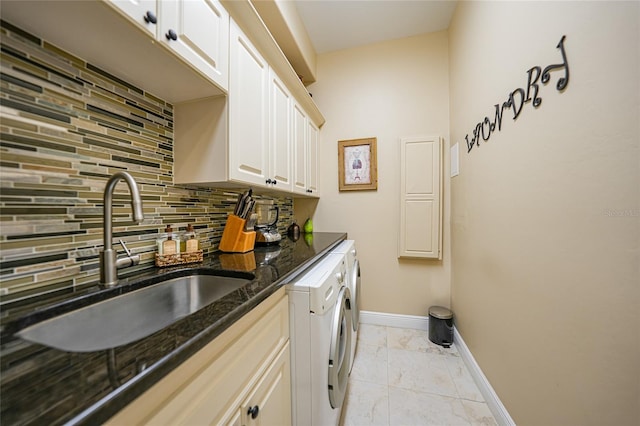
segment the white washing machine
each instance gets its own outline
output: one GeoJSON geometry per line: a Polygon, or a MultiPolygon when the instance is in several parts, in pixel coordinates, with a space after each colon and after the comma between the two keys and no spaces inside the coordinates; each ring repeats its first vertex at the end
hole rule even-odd
{"type": "Polygon", "coordinates": [[[347,386],[350,364],[352,325],[352,314],[349,307],[350,291],[346,283],[346,264],[344,255],[328,254],[301,277],[287,286],[287,292],[289,296],[292,399],[292,424],[302,426],[326,426],[338,424],[347,386]]]}
{"type": "Polygon", "coordinates": [[[335,254],[346,255],[347,284],[351,292],[350,306],[353,317],[352,320],[352,328],[351,357],[349,371],[352,369],[357,343],[357,338],[359,322],[360,303],[361,291],[361,285],[360,268],[354,240],[345,240],[334,249],[331,253],[335,254]]]}

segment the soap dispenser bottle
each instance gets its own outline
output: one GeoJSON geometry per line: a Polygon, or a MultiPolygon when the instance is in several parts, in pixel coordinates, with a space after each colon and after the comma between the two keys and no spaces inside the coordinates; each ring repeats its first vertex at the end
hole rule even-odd
{"type": "Polygon", "coordinates": [[[162,239],[158,243],[158,253],[161,255],[180,254],[180,243],[173,231],[170,224],[165,229],[165,234],[162,239]]]}
{"type": "Polygon", "coordinates": [[[184,233],[183,237],[184,244],[186,253],[195,252],[200,250],[199,240],[198,239],[192,224],[188,224],[185,234],[184,233]]]}

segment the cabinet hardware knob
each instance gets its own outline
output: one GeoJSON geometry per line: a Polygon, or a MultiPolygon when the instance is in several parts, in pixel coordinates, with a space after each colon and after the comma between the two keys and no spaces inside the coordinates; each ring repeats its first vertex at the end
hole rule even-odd
{"type": "Polygon", "coordinates": [[[312,190],[311,189],[307,189],[306,192],[308,193],[312,193],[312,190]]]}
{"type": "Polygon", "coordinates": [[[277,184],[277,180],[275,179],[272,180],[273,185],[276,185],[277,184]]]}
{"type": "Polygon", "coordinates": [[[272,182],[272,180],[270,179],[268,179],[264,182],[267,184],[271,184],[272,182]]]}
{"type": "Polygon", "coordinates": [[[156,24],[157,23],[157,19],[153,12],[149,11],[148,10],[144,16],[144,19],[146,23],[156,24]]]}
{"type": "Polygon", "coordinates": [[[173,29],[169,29],[166,35],[167,40],[171,40],[175,41],[178,39],[178,35],[177,34],[173,29]]]}
{"type": "Polygon", "coordinates": [[[257,417],[259,413],[259,407],[257,404],[256,406],[250,407],[249,408],[247,414],[252,416],[250,417],[253,419],[257,418],[257,417]]]}

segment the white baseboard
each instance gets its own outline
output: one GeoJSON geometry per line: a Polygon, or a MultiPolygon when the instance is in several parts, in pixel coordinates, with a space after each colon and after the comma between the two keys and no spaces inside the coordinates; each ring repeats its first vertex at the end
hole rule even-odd
{"type": "MultiPolygon", "coordinates": [[[[489,408],[497,422],[500,426],[515,426],[515,423],[502,403],[485,376],[458,331],[454,325],[454,343],[461,357],[484,398],[489,408]]],[[[359,323],[364,324],[368,324],[413,329],[428,330],[428,325],[429,317],[383,313],[368,311],[360,311],[359,323]]]]}
{"type": "Polygon", "coordinates": [[[515,423],[497,395],[467,346],[457,329],[454,326],[454,343],[461,357],[484,398],[497,423],[501,426],[515,426],[515,423]]]}
{"type": "Polygon", "coordinates": [[[428,317],[396,314],[383,313],[370,311],[364,311],[360,310],[359,323],[404,328],[428,330],[428,317]]]}

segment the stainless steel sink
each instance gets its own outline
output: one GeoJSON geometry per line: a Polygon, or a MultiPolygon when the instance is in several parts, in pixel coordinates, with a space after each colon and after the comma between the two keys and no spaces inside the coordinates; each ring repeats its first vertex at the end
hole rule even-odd
{"type": "Polygon", "coordinates": [[[16,334],[23,339],[69,352],[89,352],[110,349],[136,341],[164,328],[210,304],[248,283],[247,279],[235,278],[211,275],[193,275],[172,279],[121,295],[41,322],[24,329],[16,334]]]}

